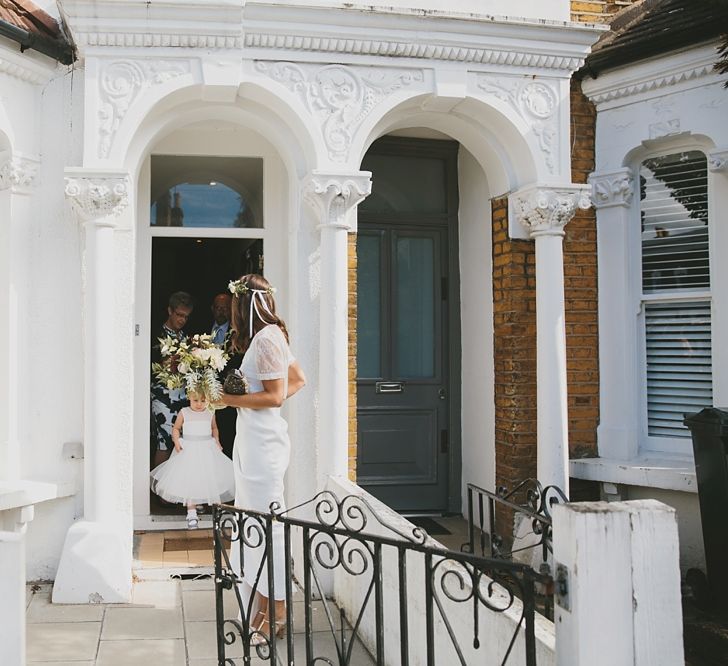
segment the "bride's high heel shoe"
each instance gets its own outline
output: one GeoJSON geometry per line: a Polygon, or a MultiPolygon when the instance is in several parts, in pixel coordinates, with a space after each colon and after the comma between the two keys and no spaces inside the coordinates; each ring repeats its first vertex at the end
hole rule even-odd
{"type": "MultiPolygon", "coordinates": [[[[255,617],[254,621],[251,625],[251,633],[250,642],[251,646],[255,646],[269,643],[269,632],[264,630],[270,626],[268,615],[262,611],[258,611],[255,617]]],[[[285,635],[286,627],[286,619],[274,620],[274,629],[276,638],[281,638],[285,635]]]]}

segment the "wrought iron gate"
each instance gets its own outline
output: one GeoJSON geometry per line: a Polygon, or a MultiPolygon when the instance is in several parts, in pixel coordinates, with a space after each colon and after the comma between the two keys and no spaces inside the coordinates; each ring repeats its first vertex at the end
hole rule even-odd
{"type": "MultiPolygon", "coordinates": [[[[218,665],[249,664],[254,657],[273,663],[345,665],[363,663],[354,653],[363,643],[369,652],[368,663],[384,664],[388,662],[439,664],[507,663],[511,656],[515,663],[536,666],[534,583],[541,577],[526,565],[444,549],[424,532],[395,515],[382,519],[364,498],[352,494],[341,499],[326,490],[305,503],[284,511],[273,505],[269,514],[222,505],[213,508],[218,665]],[[273,599],[277,576],[285,579],[286,629],[285,639],[250,626],[256,592],[273,599]],[[274,531],[283,532],[284,554],[279,564],[274,558],[274,531]],[[294,617],[294,590],[301,589],[303,619],[294,617]],[[235,617],[225,617],[224,594],[233,595],[235,617]],[[322,652],[322,635],[328,639],[328,657],[322,652]],[[314,619],[324,626],[324,633],[314,632],[314,619]],[[296,642],[293,633],[303,629],[296,642]],[[314,603],[320,611],[314,618],[314,603]]],[[[275,624],[274,604],[268,605],[269,628],[275,624]]]]}

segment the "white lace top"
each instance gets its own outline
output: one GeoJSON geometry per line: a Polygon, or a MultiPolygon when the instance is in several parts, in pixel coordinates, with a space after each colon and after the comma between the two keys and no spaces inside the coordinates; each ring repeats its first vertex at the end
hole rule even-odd
{"type": "Polygon", "coordinates": [[[288,368],[295,360],[286,341],[284,334],[277,325],[269,325],[262,329],[254,336],[241,364],[240,369],[248,381],[251,393],[263,391],[262,380],[284,379],[284,394],[287,394],[288,386],[288,368]]]}

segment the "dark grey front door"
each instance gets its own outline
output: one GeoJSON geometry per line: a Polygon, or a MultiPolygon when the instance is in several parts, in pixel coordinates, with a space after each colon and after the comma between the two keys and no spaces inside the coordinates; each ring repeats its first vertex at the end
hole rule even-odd
{"type": "Polygon", "coordinates": [[[373,193],[359,211],[357,340],[358,436],[357,482],[391,507],[405,511],[448,511],[451,454],[450,345],[452,311],[449,291],[452,221],[457,201],[455,166],[456,146],[448,142],[389,140],[374,146],[362,165],[373,173],[373,193]]]}

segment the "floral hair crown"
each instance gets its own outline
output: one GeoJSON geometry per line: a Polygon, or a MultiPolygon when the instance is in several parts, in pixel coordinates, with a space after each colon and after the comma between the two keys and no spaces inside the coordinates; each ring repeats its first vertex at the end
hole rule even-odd
{"type": "Polygon", "coordinates": [[[237,280],[231,280],[228,285],[228,290],[234,295],[242,295],[248,293],[259,293],[271,296],[277,292],[276,288],[271,286],[265,289],[253,289],[242,279],[237,280]]]}

